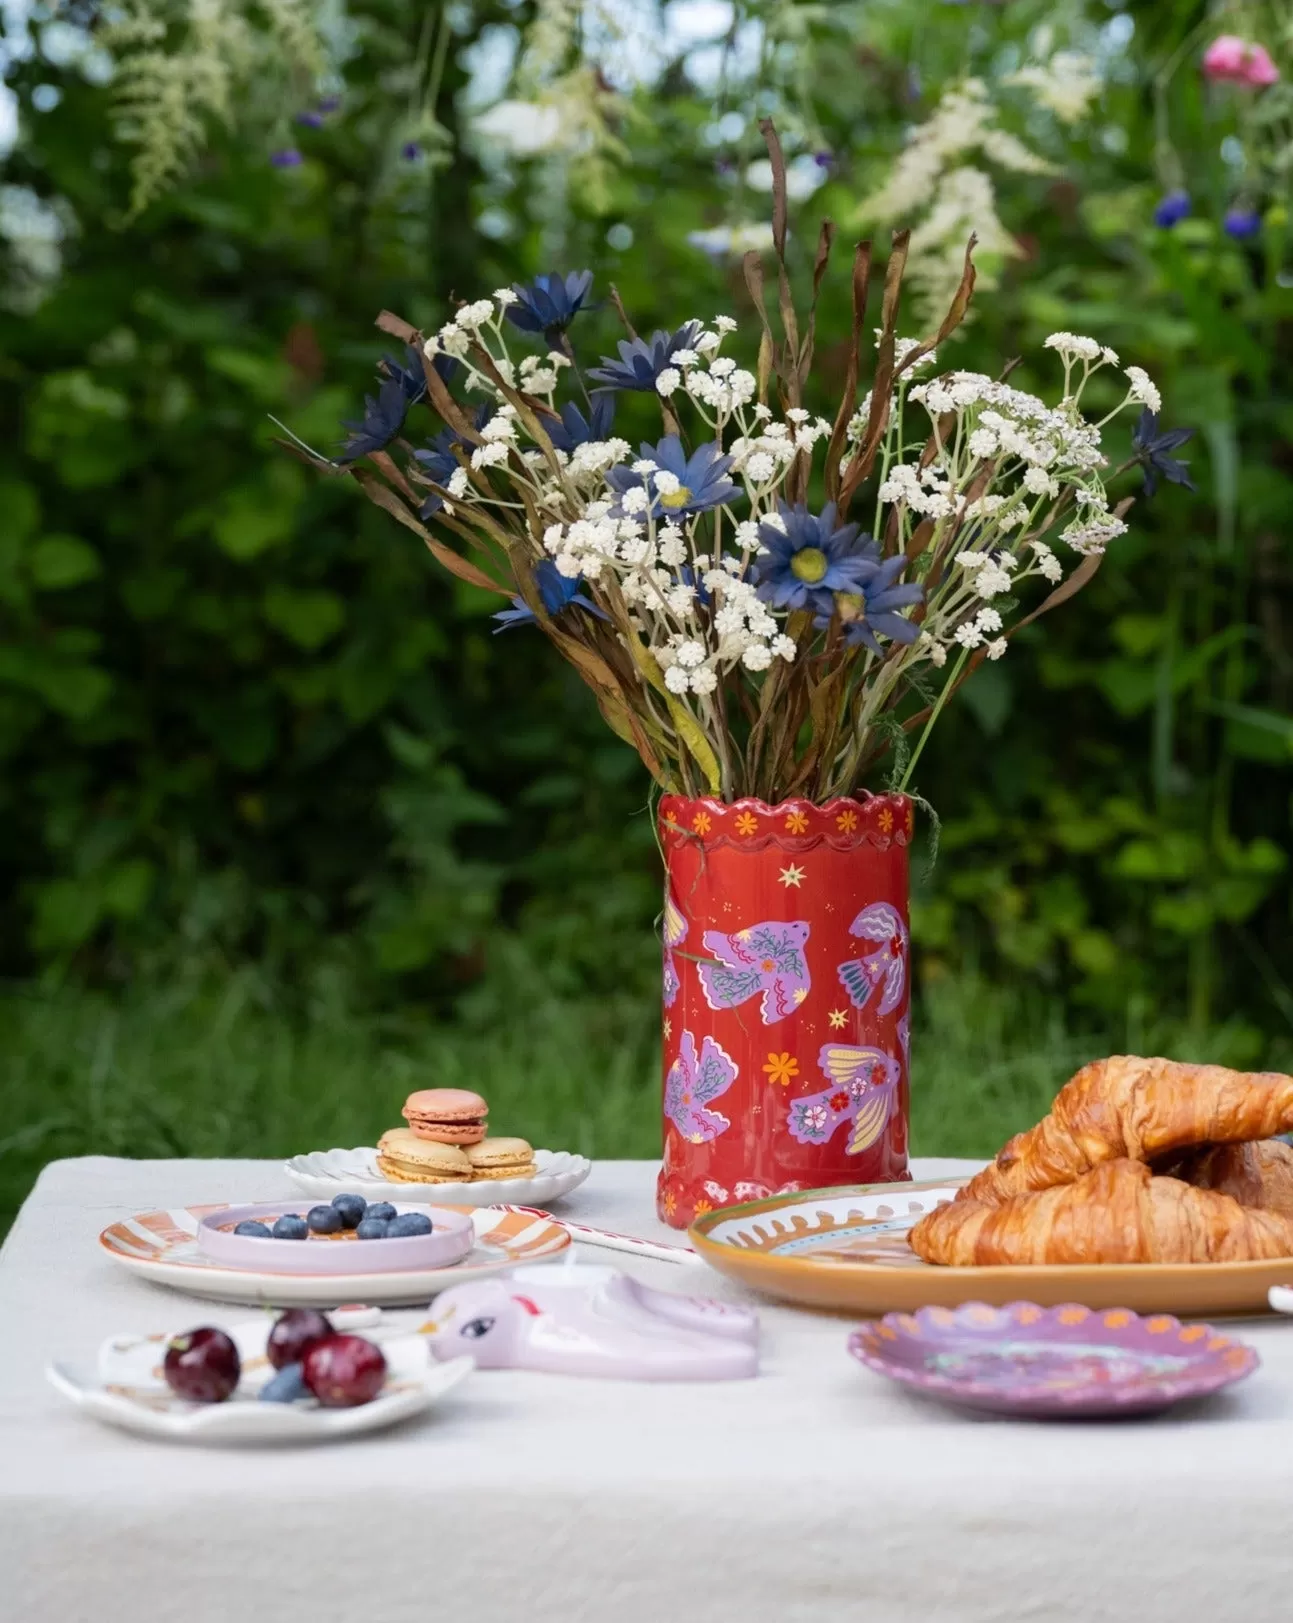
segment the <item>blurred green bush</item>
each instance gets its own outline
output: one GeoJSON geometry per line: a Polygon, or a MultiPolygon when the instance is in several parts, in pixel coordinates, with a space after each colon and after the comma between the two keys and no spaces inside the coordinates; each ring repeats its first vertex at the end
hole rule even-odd
{"type": "MultiPolygon", "coordinates": [[[[451,582],[343,480],[319,484],[274,448],[271,415],[325,450],[372,380],[382,306],[429,324],[461,297],[545,267],[591,265],[603,296],[614,281],[641,328],[748,305],[737,260],[691,246],[687,235],[757,218],[767,198],[739,179],[756,156],[751,113],[772,110],[799,154],[821,153],[822,184],[802,209],[801,255],[822,212],[851,226],[906,138],[966,67],[990,81],[1067,42],[1095,53],[1105,90],[1086,124],[1066,130],[1003,95],[1002,122],[1044,152],[1054,172],[997,174],[997,207],[1023,257],[987,256],[1001,280],[948,364],[996,370],[1002,355],[1036,356],[1052,328],[1092,332],[1160,381],[1167,422],[1192,425],[1197,497],[1173,488],[1138,506],[1091,588],[970,683],[922,761],[920,789],[943,818],[939,864],[918,886],[915,925],[928,979],[975,959],[996,979],[1027,980],[1073,1007],[1122,1010],[1129,1001],[1245,1022],[1254,1059],[1293,1015],[1287,870],[1293,736],[1292,393],[1288,384],[1293,283],[1284,201],[1262,180],[1260,232],[1237,241],[1221,226],[1260,139],[1233,98],[1203,94],[1192,66],[1202,8],[1163,0],[1123,6],[752,5],[703,46],[663,31],[659,71],[610,102],[580,79],[601,123],[593,146],[502,160],[465,130],[479,86],[537,10],[503,3],[455,6],[430,109],[444,140],[401,162],[422,14],[382,0],[359,0],[342,106],[318,128],[291,133],[304,161],[275,169],[265,142],[217,135],[193,177],[127,226],[128,154],[109,137],[108,91],[36,52],[9,65],[23,120],[7,186],[41,199],[62,259],[53,273],[10,231],[0,332],[0,613],[0,971],[100,981],[204,975],[255,958],[280,982],[368,1005],[507,1006],[508,958],[517,939],[560,994],[624,987],[650,999],[658,883],[646,783],[578,683],[522,631],[493,641],[489,599],[451,582]],[[1169,151],[1187,174],[1195,212],[1169,231],[1153,225],[1169,151]],[[718,77],[694,53],[724,49],[718,77]]],[[[824,367],[848,320],[844,256],[821,309],[824,367]]],[[[567,40],[571,75],[597,62],[597,34],[567,40]]]]}

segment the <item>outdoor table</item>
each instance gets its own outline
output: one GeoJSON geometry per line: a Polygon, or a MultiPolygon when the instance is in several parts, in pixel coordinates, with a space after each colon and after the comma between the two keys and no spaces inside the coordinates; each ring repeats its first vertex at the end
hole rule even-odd
{"type": "MultiPolygon", "coordinates": [[[[759,1302],[763,1329],[763,1370],[757,1381],[652,1386],[496,1370],[474,1374],[425,1417],[392,1431],[330,1445],[293,1448],[204,1447],[132,1437],[82,1416],[44,1381],[50,1357],[88,1365],[107,1335],[236,1322],[255,1310],[205,1302],[141,1282],[102,1255],[96,1237],[106,1223],[143,1209],[203,1202],[275,1200],[296,1194],[277,1162],[83,1158],[47,1166],[0,1254],[0,1620],[5,1623],[431,1623],[443,1616],[460,1623],[871,1623],[1104,1623],[1259,1623],[1287,1615],[1293,1471],[1293,1324],[1275,1319],[1242,1326],[1263,1360],[1252,1379],[1201,1406],[1149,1420],[1043,1423],[973,1417],[910,1394],[857,1365],[844,1349],[849,1321],[750,1298],[707,1269],[600,1251],[588,1253],[662,1287],[759,1302]]],[[[654,1219],[654,1164],[604,1161],[557,1213],[603,1228],[678,1241],[654,1219]]],[[[917,1178],[970,1169],[971,1163],[916,1160],[917,1178]]]]}

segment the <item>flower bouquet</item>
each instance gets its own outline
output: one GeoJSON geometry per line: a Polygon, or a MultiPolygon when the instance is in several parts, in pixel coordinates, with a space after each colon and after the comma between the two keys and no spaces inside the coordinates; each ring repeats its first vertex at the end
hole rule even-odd
{"type": "Polygon", "coordinates": [[[818,234],[807,311],[797,309],[787,262],[786,168],[774,128],[764,125],[774,176],[775,327],[758,254],[745,256],[749,331],[726,313],[639,337],[613,288],[609,296],[625,331],[614,356],[589,357],[571,336],[592,305],[591,273],[552,274],[465,304],[433,335],[383,312],[377,325],[406,343],[406,360],[386,359],[379,390],[329,469],[345,469],[457,578],[509,597],[499,627],[535,626],[591,687],[607,724],[636,750],[661,791],[661,834],[669,869],[664,916],[666,1149],[659,1208],[671,1223],[752,1192],[905,1176],[908,1018],[906,847],[913,821],[906,790],[927,738],[951,695],[982,661],[1002,658],[1013,635],[1082,588],[1124,526],[1125,502],[1111,507],[1101,429],[1120,410],[1143,407],[1141,458],[1164,460],[1155,385],[1129,365],[1123,401],[1098,423],[1081,409],[1087,383],[1119,358],[1092,338],[1053,333],[1058,396],[1049,402],[982,373],[937,370],[938,349],[964,319],[974,288],[971,240],[957,292],[937,330],[921,340],[897,335],[907,235],[895,234],[884,271],[874,349],[866,340],[872,278],[871,244],[859,243],[852,260],[852,319],[842,395],[821,413],[813,368],[817,302],[834,243],[829,222],[818,234]],[[617,407],[631,394],[650,398],[660,431],[635,447],[615,432],[617,407]],[[438,420],[430,439],[409,429],[415,407],[438,420]],[[863,787],[887,766],[890,794],[870,795],[863,787]]]}

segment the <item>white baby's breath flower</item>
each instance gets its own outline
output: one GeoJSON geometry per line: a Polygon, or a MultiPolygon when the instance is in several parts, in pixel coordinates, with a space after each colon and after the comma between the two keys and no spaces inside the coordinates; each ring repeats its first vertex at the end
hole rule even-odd
{"type": "Polygon", "coordinates": [[[467,355],[470,348],[470,338],[469,333],[451,322],[441,329],[438,335],[439,344],[443,352],[461,360],[467,355]]]}
{"type": "Polygon", "coordinates": [[[741,654],[741,662],[747,670],[756,671],[766,670],[772,664],[773,654],[771,650],[764,642],[750,642],[741,654]]]}
{"type": "Polygon", "coordinates": [[[969,550],[958,552],[953,560],[964,569],[975,570],[981,569],[990,562],[988,555],[982,552],[969,550]]]}
{"type": "Polygon", "coordinates": [[[797,650],[794,640],[785,634],[776,637],[771,644],[771,651],[774,656],[789,662],[794,660],[797,650]]]}
{"type": "Polygon", "coordinates": [[[775,476],[776,464],[771,456],[765,452],[759,452],[752,455],[746,460],[743,471],[751,482],[761,485],[767,483],[775,476]]]}
{"type": "Polygon", "coordinates": [[[717,687],[717,677],[714,671],[707,667],[701,667],[691,674],[690,682],[692,691],[703,696],[712,693],[717,687]]]}
{"type": "Polygon", "coordinates": [[[460,466],[453,471],[448,480],[446,486],[451,496],[460,499],[467,494],[469,486],[469,476],[467,471],[464,467],[460,466]]]}
{"type": "Polygon", "coordinates": [[[1156,414],[1161,411],[1161,394],[1146,372],[1138,366],[1129,366],[1124,369],[1129,382],[1129,393],[1133,400],[1146,406],[1156,414]]]}
{"type": "Polygon", "coordinates": [[[760,547],[759,528],[758,522],[751,520],[739,521],[736,526],[735,535],[736,544],[745,551],[751,551],[760,547]]]}
{"type": "Polygon", "coordinates": [[[717,333],[721,335],[726,335],[736,330],[738,325],[735,319],[727,315],[719,315],[714,318],[713,325],[717,333]]]}
{"type": "Polygon", "coordinates": [[[1089,517],[1074,520],[1061,533],[1061,538],[1075,551],[1083,555],[1103,553],[1109,541],[1124,533],[1128,527],[1123,521],[1111,514],[1094,514],[1089,517]]]}
{"type": "Polygon", "coordinates": [[[1026,469],[1022,483],[1025,489],[1032,494],[1054,497],[1058,494],[1058,484],[1042,467],[1031,466],[1026,469]]]}
{"type": "Polygon", "coordinates": [[[682,694],[688,691],[691,679],[687,671],[678,665],[671,665],[665,672],[664,676],[665,684],[668,690],[676,694],[682,694]]]}
{"type": "Polygon", "coordinates": [[[966,649],[973,649],[979,647],[983,641],[982,634],[973,622],[966,622],[957,627],[953,633],[955,641],[962,647],[966,649]]]}
{"type": "Polygon", "coordinates": [[[509,453],[508,445],[499,441],[493,441],[481,445],[472,453],[471,464],[474,470],[507,463],[509,453]]]}
{"type": "Polygon", "coordinates": [[[784,534],[786,533],[786,522],[779,510],[765,513],[760,522],[773,528],[784,534]]]}
{"type": "Polygon", "coordinates": [[[657,534],[657,550],[661,563],[672,568],[677,568],[685,562],[687,557],[687,549],[684,534],[679,527],[665,524],[657,534]]]}
{"type": "Polygon", "coordinates": [[[464,329],[476,329],[493,318],[494,308],[492,301],[488,299],[482,299],[462,306],[456,314],[457,325],[464,329]]]}
{"type": "Polygon", "coordinates": [[[647,493],[643,488],[636,487],[628,490],[621,498],[620,504],[624,512],[631,514],[644,512],[651,503],[647,493]]]}
{"type": "Polygon", "coordinates": [[[980,631],[986,633],[1000,630],[1002,626],[1001,616],[997,610],[990,608],[984,608],[979,610],[975,617],[975,624],[980,631]]]}
{"type": "Polygon", "coordinates": [[[681,482],[676,475],[666,469],[659,469],[654,476],[654,486],[657,494],[663,496],[675,494],[681,489],[681,482]]]}
{"type": "Polygon", "coordinates": [[[686,639],[675,648],[675,654],[678,664],[686,668],[693,668],[699,666],[705,660],[705,650],[702,644],[694,639],[686,639]]]}
{"type": "Polygon", "coordinates": [[[1101,345],[1093,338],[1064,331],[1059,331],[1048,335],[1044,342],[1044,346],[1055,350],[1065,357],[1075,356],[1088,361],[1098,361],[1101,357],[1101,345]]]}
{"type": "Polygon", "coordinates": [[[673,351],[670,358],[676,366],[684,368],[698,364],[700,357],[694,349],[684,347],[673,351]]]}
{"type": "Polygon", "coordinates": [[[1005,638],[998,638],[987,643],[985,650],[987,659],[994,661],[1000,659],[1007,651],[1007,642],[1005,638]]]}
{"type": "Polygon", "coordinates": [[[753,408],[753,416],[759,421],[764,423],[768,422],[772,415],[771,409],[766,404],[760,403],[753,408]]]}
{"type": "Polygon", "coordinates": [[[564,578],[577,579],[584,571],[584,560],[574,553],[569,551],[560,551],[555,554],[555,564],[558,571],[564,578]]]}
{"type": "MultiPolygon", "coordinates": [[[[671,614],[680,619],[684,618],[691,612],[696,595],[694,588],[686,584],[680,584],[671,588],[665,595],[665,600],[671,614]]],[[[681,657],[682,651],[681,646],[678,651],[679,663],[685,666],[695,662],[681,657]]],[[[684,645],[689,648],[698,645],[692,644],[684,645]]]]}
{"type": "Polygon", "coordinates": [[[1012,581],[1009,573],[998,565],[990,561],[979,571],[975,584],[976,593],[986,600],[1009,592],[1012,588],[1012,581]]]}
{"type": "Polygon", "coordinates": [[[518,295],[512,287],[502,287],[494,291],[493,298],[503,309],[519,301],[518,295]]]}
{"type": "Polygon", "coordinates": [[[941,668],[946,665],[947,651],[943,644],[932,641],[928,651],[928,657],[931,663],[937,668],[941,668]]]}
{"type": "Polygon", "coordinates": [[[710,369],[711,376],[721,378],[726,377],[736,370],[736,361],[729,357],[719,357],[711,362],[710,369]]]}
{"type": "Polygon", "coordinates": [[[658,464],[652,460],[648,459],[640,459],[631,464],[631,471],[637,474],[642,475],[650,474],[656,470],[658,464]]]}
{"type": "Polygon", "coordinates": [[[655,386],[658,393],[663,397],[668,397],[675,393],[682,383],[682,375],[676,367],[666,367],[657,376],[655,386]]]}
{"type": "Polygon", "coordinates": [[[480,431],[482,441],[487,443],[496,441],[511,442],[516,439],[516,428],[512,412],[503,407],[499,412],[486,423],[480,431]]]}
{"type": "Polygon", "coordinates": [[[1103,346],[1101,350],[1101,357],[1103,362],[1107,364],[1117,364],[1119,359],[1117,352],[1108,346],[1103,346]]]}
{"type": "Polygon", "coordinates": [[[710,354],[721,346],[721,337],[717,331],[707,330],[701,333],[694,343],[695,350],[701,355],[710,354]]]}

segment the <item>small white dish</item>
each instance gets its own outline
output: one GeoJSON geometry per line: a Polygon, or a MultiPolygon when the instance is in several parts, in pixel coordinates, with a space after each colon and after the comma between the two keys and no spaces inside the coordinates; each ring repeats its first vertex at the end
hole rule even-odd
{"type": "Polygon", "coordinates": [[[1268,1303],[1272,1310],[1286,1314],[1293,1314],[1293,1285],[1272,1286],[1268,1293],[1268,1303]]]}
{"type": "Polygon", "coordinates": [[[388,1182],[377,1169],[377,1149],[368,1147],[313,1152],[296,1156],[285,1162],[284,1171],[289,1180],[304,1193],[327,1201],[340,1192],[359,1194],[372,1201],[443,1203],[447,1204],[487,1206],[502,1204],[538,1206],[552,1203],[581,1185],[592,1171],[589,1158],[566,1151],[535,1150],[536,1175],[529,1178],[475,1180],[463,1183],[416,1184],[388,1182]]]}
{"type": "MultiPolygon", "coordinates": [[[[305,1275],[277,1272],[268,1260],[263,1269],[218,1262],[201,1249],[196,1236],[202,1219],[231,1209],[223,1204],[143,1212],[109,1225],[99,1236],[100,1246],[112,1260],[144,1279],[200,1297],[248,1305],[311,1306],[330,1310],[343,1304],[422,1305],[448,1286],[556,1255],[570,1248],[570,1234],[555,1220],[541,1213],[506,1210],[498,1207],[461,1207],[442,1202],[445,1208],[465,1212],[472,1224],[474,1240],[468,1255],[450,1266],[325,1275],[305,1275]]],[[[364,1243],[374,1248],[401,1242],[373,1241],[364,1243]]],[[[271,1246],[273,1241],[255,1240],[248,1245],[271,1246]]]]}
{"type": "Polygon", "coordinates": [[[475,1240],[472,1213],[446,1207],[400,1204],[399,1212],[423,1212],[434,1224],[428,1234],[360,1242],[352,1229],[332,1235],[311,1235],[302,1240],[240,1235],[235,1231],[238,1224],[252,1219],[270,1225],[295,1208],[287,1202],[229,1207],[223,1212],[208,1214],[199,1221],[197,1237],[200,1250],[219,1264],[243,1270],[303,1275],[379,1274],[450,1267],[466,1258],[475,1240]]]}
{"type": "Polygon", "coordinates": [[[268,1315],[228,1328],[244,1366],[238,1389],[226,1402],[196,1405],[176,1396],[166,1383],[161,1368],[167,1341],[179,1330],[151,1336],[125,1335],[112,1338],[100,1348],[95,1375],[86,1376],[59,1362],[50,1362],[45,1373],[51,1384],[84,1412],[107,1424],[143,1435],[205,1443],[307,1443],[380,1430],[427,1410],[474,1369],[474,1361],[465,1356],[440,1365],[430,1359],[425,1335],[367,1327],[364,1333],[380,1346],[389,1366],[383,1393],[366,1405],[328,1410],[311,1401],[291,1404],[260,1402],[259,1390],[274,1373],[265,1356],[266,1339],[274,1318],[268,1315]]]}

